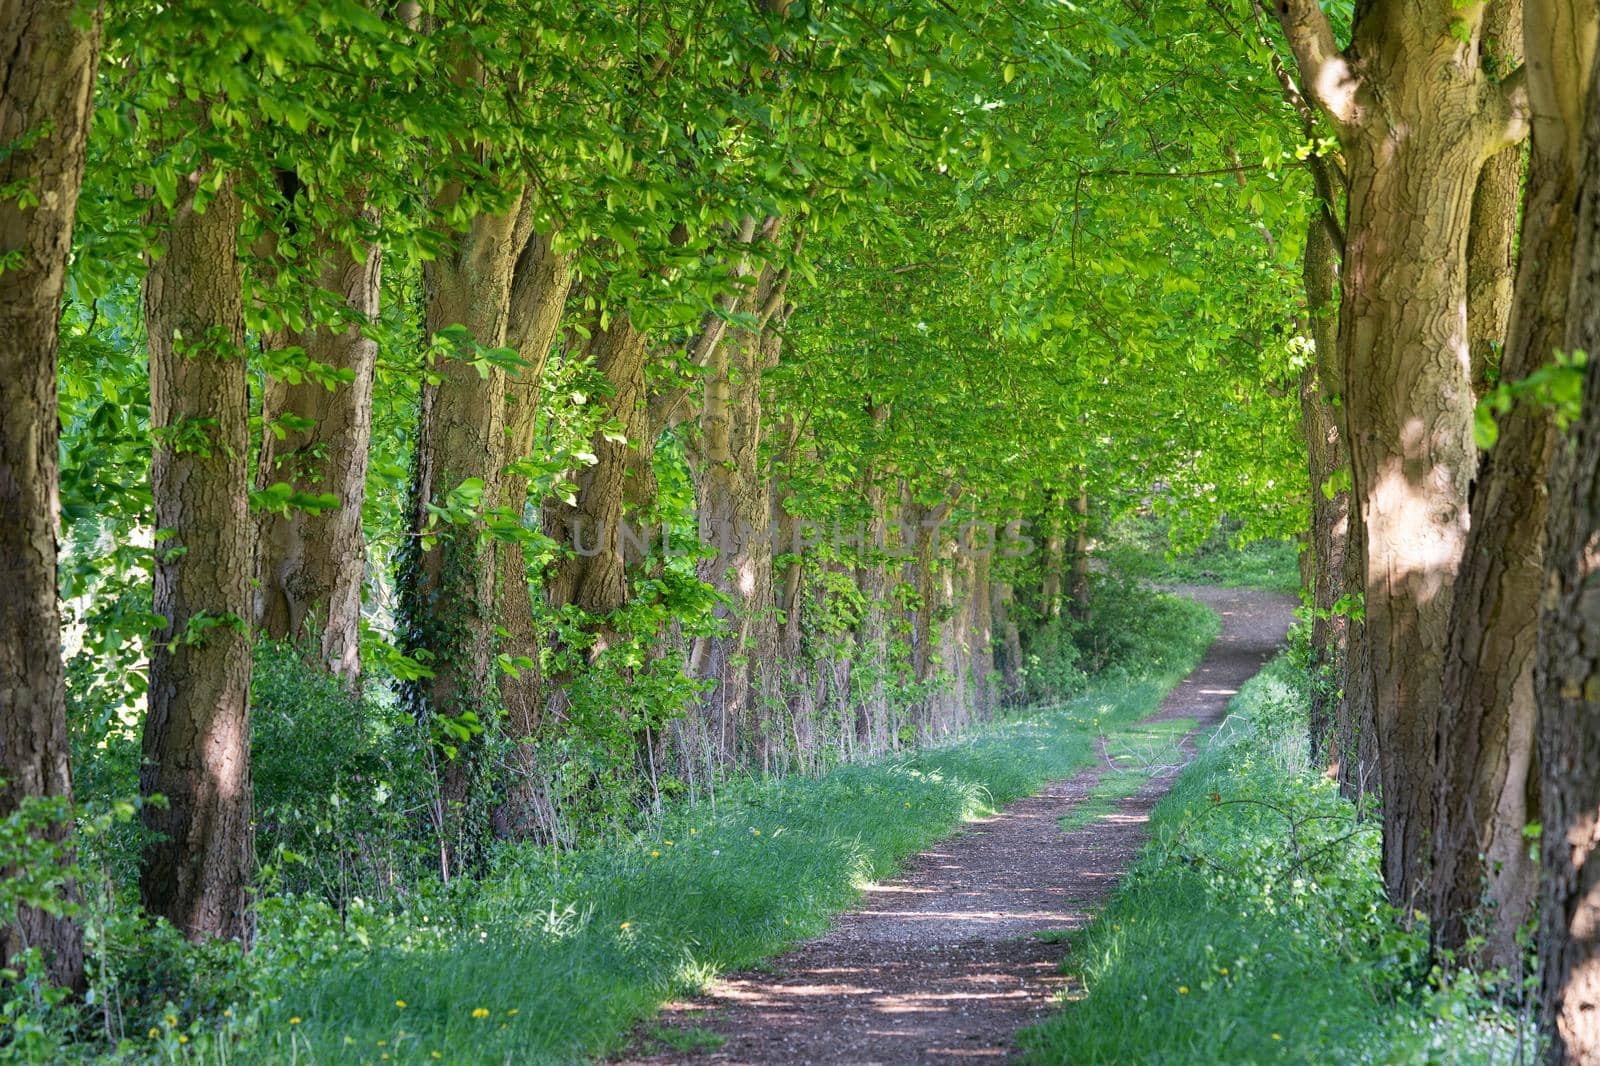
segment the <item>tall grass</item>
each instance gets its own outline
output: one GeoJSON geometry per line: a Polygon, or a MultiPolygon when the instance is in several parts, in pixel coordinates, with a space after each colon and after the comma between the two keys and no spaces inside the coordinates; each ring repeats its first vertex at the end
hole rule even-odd
{"type": "Polygon", "coordinates": [[[1497,1011],[1461,985],[1441,990],[1429,982],[1425,931],[1404,929],[1386,903],[1379,874],[1379,833],[1373,821],[1362,822],[1332,784],[1306,770],[1304,731],[1307,689],[1302,669],[1286,653],[1240,690],[1224,724],[1153,815],[1153,840],[1113,901],[1092,927],[1071,941],[1064,968],[1074,979],[1062,1010],[1021,1038],[1029,1061],[1039,1063],[1512,1063],[1518,1056],[1518,1020],[1497,1011]]]}

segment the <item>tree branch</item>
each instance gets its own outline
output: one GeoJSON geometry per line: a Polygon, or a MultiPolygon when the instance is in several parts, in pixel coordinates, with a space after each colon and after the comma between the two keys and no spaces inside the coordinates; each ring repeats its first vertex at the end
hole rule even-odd
{"type": "Polygon", "coordinates": [[[1359,80],[1337,44],[1330,24],[1317,0],[1276,0],[1277,15],[1301,73],[1301,83],[1309,96],[1335,123],[1344,128],[1355,126],[1360,121],[1356,99],[1359,80]]]}
{"type": "Polygon", "coordinates": [[[1522,142],[1529,134],[1531,123],[1531,111],[1526,65],[1519,65],[1512,73],[1497,83],[1490,83],[1487,88],[1485,103],[1481,116],[1487,139],[1485,158],[1491,157],[1503,149],[1522,142]]]}

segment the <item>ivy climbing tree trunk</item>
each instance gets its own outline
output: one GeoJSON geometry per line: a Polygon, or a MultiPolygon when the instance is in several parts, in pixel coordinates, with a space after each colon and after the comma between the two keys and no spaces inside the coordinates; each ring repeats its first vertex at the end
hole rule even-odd
{"type": "MultiPolygon", "coordinates": [[[[1548,1061],[1559,1066],[1600,1062],[1600,862],[1595,861],[1600,839],[1600,584],[1595,575],[1600,565],[1600,360],[1591,358],[1584,373],[1581,415],[1569,439],[1559,443],[1550,480],[1547,586],[1540,622],[1537,735],[1542,820],[1539,948],[1542,1034],[1550,1043],[1548,1061]]],[[[1591,65],[1582,132],[1576,232],[1565,344],[1568,349],[1600,353],[1600,348],[1600,192],[1600,71],[1591,65]]]]}
{"type": "Polygon", "coordinates": [[[480,511],[498,501],[506,444],[504,368],[481,361],[479,352],[505,345],[513,270],[526,233],[519,231],[520,193],[504,213],[476,215],[444,254],[424,265],[425,330],[448,354],[429,363],[420,396],[417,447],[411,489],[411,538],[401,564],[401,607],[408,653],[423,657],[433,676],[408,685],[408,697],[417,720],[437,741],[439,793],[432,815],[439,842],[441,874],[448,880],[460,866],[475,859],[474,843],[483,837],[486,807],[475,794],[482,771],[482,732],[495,699],[495,551],[480,511]],[[455,518],[439,522],[437,508],[450,510],[455,518]]]}
{"type": "Polygon", "coordinates": [[[250,940],[248,893],[253,860],[249,695],[252,662],[249,626],[254,524],[248,512],[249,413],[238,240],[242,206],[229,176],[208,200],[197,191],[210,177],[201,170],[182,179],[174,208],[155,214],[161,242],[145,279],[144,299],[150,358],[151,423],[155,444],[151,471],[156,537],[153,608],[166,622],[150,644],[149,707],[143,729],[141,794],[166,798],[143,807],[144,824],[155,836],[142,858],[141,899],[147,912],[164,917],[193,940],[212,936],[250,940]]]}
{"type": "MultiPolygon", "coordinates": [[[[12,190],[0,198],[0,355],[0,569],[8,578],[0,601],[0,820],[15,814],[26,799],[72,801],[57,584],[58,457],[57,368],[60,305],[85,159],[95,69],[100,42],[101,11],[81,12],[81,4],[47,0],[0,1],[0,145],[9,149],[0,160],[0,190],[28,189],[36,202],[26,207],[12,190]]],[[[32,906],[21,906],[11,926],[0,926],[0,966],[8,965],[19,951],[36,946],[53,983],[76,989],[84,984],[82,932],[72,919],[32,906]]],[[[72,824],[67,814],[42,831],[52,842],[64,839],[72,824]]],[[[0,866],[0,878],[14,872],[0,866]]]]}
{"type": "MultiPolygon", "coordinates": [[[[1471,521],[1450,627],[1438,737],[1440,764],[1431,933],[1435,948],[1459,951],[1473,935],[1484,937],[1479,963],[1518,971],[1522,953],[1515,937],[1532,913],[1538,875],[1523,829],[1538,818],[1535,750],[1537,630],[1544,571],[1543,539],[1548,511],[1547,475],[1557,436],[1553,413],[1541,404],[1519,403],[1502,420],[1498,442],[1485,454],[1471,498],[1471,521]]],[[[1532,118],[1532,145],[1516,294],[1500,377],[1518,381],[1546,365],[1564,345],[1582,155],[1582,112],[1595,38],[1595,7],[1575,0],[1526,0],[1528,79],[1532,118]]]]}
{"type": "Polygon", "coordinates": [[[334,496],[338,504],[327,508],[268,511],[259,518],[254,619],[261,635],[274,640],[314,641],[315,661],[353,687],[359,677],[361,599],[367,554],[362,522],[372,418],[372,401],[377,345],[366,327],[377,320],[380,298],[381,248],[366,244],[358,255],[342,241],[328,235],[314,244],[313,255],[320,260],[318,287],[336,296],[350,319],[340,328],[326,325],[311,328],[291,341],[305,350],[307,358],[346,380],[334,385],[308,374],[296,383],[269,378],[263,393],[263,433],[256,480],[258,490],[285,483],[298,493],[334,496]]]}
{"type": "Polygon", "coordinates": [[[1436,733],[1450,603],[1467,533],[1467,492],[1477,461],[1472,438],[1473,394],[1466,317],[1466,243],[1475,188],[1483,163],[1524,134],[1526,101],[1520,76],[1496,84],[1479,67],[1482,7],[1367,5],[1359,8],[1351,50],[1342,54],[1316,0],[1284,0],[1278,11],[1306,85],[1336,126],[1346,155],[1349,189],[1340,309],[1340,347],[1355,488],[1366,527],[1366,617],[1384,808],[1384,877],[1392,903],[1408,910],[1429,902],[1436,733]]]}

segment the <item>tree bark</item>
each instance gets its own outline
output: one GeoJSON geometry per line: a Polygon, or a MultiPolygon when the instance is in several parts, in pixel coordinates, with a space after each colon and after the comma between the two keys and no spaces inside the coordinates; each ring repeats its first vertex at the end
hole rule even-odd
{"type": "Polygon", "coordinates": [[[974,716],[987,721],[993,716],[996,695],[992,679],[995,669],[993,642],[994,623],[991,584],[992,559],[986,545],[968,545],[965,550],[969,553],[969,577],[968,592],[970,616],[969,642],[974,716]]]}
{"type": "Polygon", "coordinates": [[[212,936],[250,940],[249,881],[253,862],[249,695],[252,659],[249,626],[254,524],[248,512],[249,413],[238,239],[242,208],[230,176],[201,211],[195,191],[206,175],[197,172],[183,181],[174,210],[157,218],[161,226],[159,253],[149,266],[143,292],[150,353],[151,421],[155,444],[151,475],[157,542],[153,609],[167,621],[153,639],[149,669],[149,708],[143,731],[142,795],[163,795],[167,803],[143,807],[144,823],[157,836],[142,858],[141,895],[146,911],[166,918],[193,940],[212,936]]]}
{"type": "Polygon", "coordinates": [[[378,319],[382,252],[377,245],[365,245],[359,258],[343,241],[325,235],[312,248],[320,262],[318,287],[337,296],[351,317],[342,327],[316,326],[294,339],[310,360],[354,376],[331,390],[310,376],[296,383],[270,379],[263,392],[263,434],[257,472],[257,489],[285,482],[301,493],[337,496],[338,506],[315,513],[302,509],[265,513],[259,518],[254,619],[260,634],[272,640],[315,641],[314,661],[353,688],[359,678],[361,598],[366,558],[362,519],[371,432],[372,400],[377,344],[363,328],[378,319]],[[280,423],[285,418],[311,424],[303,429],[280,423]]]}
{"type": "Polygon", "coordinates": [[[1366,614],[1384,805],[1384,875],[1391,902],[1408,911],[1427,902],[1433,829],[1434,752],[1450,600],[1467,533],[1467,492],[1477,458],[1471,436],[1473,397],[1466,317],[1466,243],[1474,191],[1483,163],[1525,132],[1525,104],[1516,79],[1494,84],[1477,67],[1482,7],[1368,5],[1360,8],[1349,55],[1338,52],[1329,23],[1314,0],[1285,0],[1279,12],[1306,84],[1337,125],[1348,163],[1349,195],[1342,283],[1340,342],[1354,479],[1366,530],[1366,614]]]}
{"type": "MultiPolygon", "coordinates": [[[[1550,481],[1547,586],[1540,622],[1537,735],[1542,821],[1540,929],[1541,1029],[1550,1043],[1548,1061],[1555,1064],[1600,1062],[1600,864],[1593,860],[1600,837],[1600,583],[1595,580],[1600,558],[1600,362],[1592,357],[1584,373],[1582,412],[1571,436],[1559,444],[1550,481]]],[[[1565,348],[1600,353],[1600,177],[1600,73],[1591,65],[1582,133],[1582,163],[1565,348]]]]}
{"type": "MultiPolygon", "coordinates": [[[[1512,144],[1485,162],[1474,191],[1467,241],[1467,327],[1474,391],[1479,396],[1501,376],[1497,357],[1506,341],[1513,300],[1517,250],[1516,235],[1519,203],[1523,180],[1523,153],[1521,147],[1512,144]]],[[[1500,0],[1486,5],[1482,33],[1483,63],[1494,77],[1505,77],[1520,63],[1523,52],[1523,7],[1547,0],[1500,0]]]]}
{"type": "MultiPolygon", "coordinates": [[[[1477,962],[1518,972],[1522,953],[1515,936],[1532,914],[1538,872],[1522,830],[1537,817],[1535,745],[1537,632],[1544,567],[1543,540],[1548,508],[1547,477],[1557,435],[1552,411],[1536,404],[1521,403],[1502,420],[1499,442],[1485,455],[1471,498],[1471,523],[1451,617],[1439,727],[1432,938],[1435,949],[1459,951],[1474,934],[1486,938],[1477,962]]],[[[1531,158],[1515,305],[1503,357],[1502,380],[1517,381],[1541,368],[1564,346],[1576,220],[1574,212],[1582,163],[1581,114],[1589,58],[1593,53],[1595,8],[1567,0],[1528,0],[1528,76],[1533,118],[1531,158]]]]}
{"type": "Polygon", "coordinates": [[[1080,477],[1079,486],[1072,503],[1073,523],[1073,540],[1070,575],[1071,616],[1075,620],[1081,622],[1088,619],[1091,610],[1089,572],[1089,503],[1087,481],[1080,477]]]}
{"type": "Polygon", "coordinates": [[[1345,555],[1349,521],[1349,490],[1332,487],[1329,481],[1347,466],[1336,407],[1340,376],[1337,345],[1338,312],[1336,298],[1338,252],[1324,219],[1320,215],[1309,222],[1302,274],[1314,357],[1303,374],[1300,389],[1303,433],[1307,444],[1311,521],[1311,589],[1313,613],[1310,666],[1318,681],[1313,685],[1309,721],[1311,765],[1336,769],[1343,757],[1336,744],[1337,693],[1332,690],[1332,679],[1342,678],[1348,616],[1336,606],[1347,593],[1345,555]]]}
{"type": "MultiPolygon", "coordinates": [[[[760,320],[756,328],[739,328],[710,351],[694,473],[700,536],[714,551],[699,564],[699,577],[727,600],[716,612],[728,631],[698,643],[694,659],[697,677],[712,684],[701,710],[719,762],[770,765],[781,739],[768,720],[768,708],[777,688],[775,660],[778,640],[772,561],[770,501],[760,466],[762,372],[778,363],[777,336],[766,331],[777,304],[781,304],[786,277],[769,265],[740,302],[742,311],[760,320]]],[[[776,229],[771,221],[765,229],[769,240],[776,229]]]]}
{"type": "Polygon", "coordinates": [[[460,866],[474,861],[486,827],[486,807],[475,794],[483,770],[481,729],[486,728],[495,702],[495,550],[481,518],[430,526],[430,506],[443,506],[452,492],[471,480],[481,484],[481,505],[492,507],[499,497],[506,442],[504,370],[492,366],[482,373],[472,362],[471,345],[495,349],[505,344],[513,268],[525,238],[518,230],[520,210],[515,202],[504,214],[477,214],[447,253],[424,265],[425,327],[431,338],[452,325],[466,328],[468,348],[431,365],[421,390],[416,457],[411,488],[411,539],[400,565],[401,605],[408,654],[423,656],[434,676],[407,685],[408,700],[419,723],[440,741],[433,747],[440,761],[439,794],[432,816],[439,842],[441,874],[447,881],[460,866]],[[475,715],[479,732],[446,740],[440,730],[453,723],[470,731],[467,714],[475,715]]]}
{"type": "Polygon", "coordinates": [[[1022,657],[1020,633],[1012,612],[1014,601],[1014,591],[1009,582],[998,582],[993,585],[994,605],[992,610],[993,628],[999,633],[1002,644],[1002,654],[1000,660],[1000,671],[1002,679],[1001,701],[1003,705],[1012,706],[1020,702],[1024,692],[1021,674],[1022,657]]]}
{"type": "MultiPolygon", "coordinates": [[[[572,256],[553,248],[554,233],[530,234],[515,266],[509,297],[507,345],[517,351],[524,364],[516,375],[506,375],[505,392],[508,458],[512,466],[504,473],[499,506],[520,525],[528,506],[530,481],[514,464],[529,457],[535,446],[541,403],[543,374],[573,279],[572,256]]],[[[541,644],[535,624],[528,566],[522,540],[507,540],[496,546],[495,613],[501,632],[500,652],[511,660],[525,663],[500,679],[500,697],[505,714],[504,729],[512,743],[511,778],[493,819],[497,835],[525,838],[534,831],[539,809],[537,773],[531,742],[538,734],[546,696],[539,667],[541,644]]]]}
{"type": "MultiPolygon", "coordinates": [[[[102,16],[97,6],[83,26],[73,24],[81,5],[49,0],[0,0],[0,135],[0,145],[17,145],[31,134],[44,133],[33,145],[21,144],[0,158],[0,188],[27,187],[37,201],[25,208],[12,196],[0,197],[0,256],[18,256],[0,271],[0,570],[7,575],[7,588],[0,600],[0,820],[15,814],[25,800],[72,799],[57,586],[58,457],[57,374],[60,305],[84,165],[102,16]]],[[[34,907],[19,907],[15,925],[0,928],[0,967],[26,948],[38,947],[51,981],[79,990],[84,983],[82,933],[75,921],[34,907]]],[[[62,841],[72,827],[68,817],[44,831],[51,841],[62,841]]]]}

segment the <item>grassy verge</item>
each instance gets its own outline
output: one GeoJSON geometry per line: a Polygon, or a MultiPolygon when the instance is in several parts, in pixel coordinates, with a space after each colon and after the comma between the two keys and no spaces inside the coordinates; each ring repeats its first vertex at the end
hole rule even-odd
{"type": "Polygon", "coordinates": [[[1514,1061],[1516,1023],[1460,987],[1440,991],[1428,982],[1425,934],[1403,930],[1382,898],[1376,826],[1361,822],[1331,784],[1305,771],[1305,676],[1286,654],[1241,689],[1228,719],[1154,814],[1153,837],[1134,871],[1095,925],[1072,939],[1064,969],[1076,978],[1061,1011],[1022,1036],[1029,1061],[1041,1063],[1385,1063],[1514,1061]]]}
{"type": "Polygon", "coordinates": [[[826,927],[830,916],[854,904],[862,884],[891,875],[900,861],[972,818],[1074,772],[1094,759],[1096,740],[1151,714],[1169,688],[1192,668],[1218,630],[1211,611],[1191,602],[1162,599],[1164,645],[1141,676],[1106,681],[1076,699],[983,728],[954,743],[889,760],[841,767],[821,777],[749,781],[666,817],[649,836],[564,856],[531,847],[507,849],[491,876],[473,884],[460,882],[398,913],[353,908],[340,915],[320,903],[264,901],[256,968],[279,978],[257,986],[255,1001],[224,1020],[185,1024],[181,1011],[151,1042],[177,1057],[249,1061],[430,1062],[565,1062],[613,1049],[665,999],[696,989],[719,971],[753,964],[826,927]]]}

